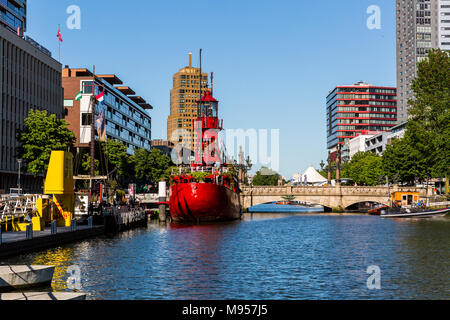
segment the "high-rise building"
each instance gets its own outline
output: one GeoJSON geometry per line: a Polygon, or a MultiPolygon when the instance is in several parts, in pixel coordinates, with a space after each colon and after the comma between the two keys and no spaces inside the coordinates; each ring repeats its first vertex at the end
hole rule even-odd
{"type": "Polygon", "coordinates": [[[326,99],[327,103],[327,148],[332,153],[336,152],[338,144],[343,145],[348,145],[349,140],[359,135],[373,134],[375,132],[386,131],[390,131],[391,127],[395,126],[397,119],[396,88],[375,86],[360,82],[356,84],[348,86],[338,86],[330,92],[326,99]]]}
{"type": "Polygon", "coordinates": [[[417,63],[426,57],[431,48],[440,48],[445,51],[450,49],[450,0],[396,0],[396,18],[397,84],[398,106],[398,122],[401,123],[408,119],[408,100],[413,98],[413,93],[411,89],[411,84],[417,72],[417,63]]]}
{"type": "Polygon", "coordinates": [[[439,47],[443,50],[450,51],[450,0],[440,0],[438,5],[439,9],[438,18],[439,16],[439,28],[438,26],[439,34],[439,47]]]}
{"type": "MultiPolygon", "coordinates": [[[[8,192],[10,188],[16,188],[18,184],[18,173],[19,165],[16,153],[18,145],[16,138],[17,129],[23,129],[25,119],[28,115],[30,109],[46,110],[59,118],[63,118],[63,90],[61,84],[61,64],[55,60],[45,51],[40,49],[36,44],[26,40],[14,33],[10,29],[0,25],[0,137],[0,193],[8,192]]],[[[42,181],[30,175],[24,174],[22,169],[21,186],[27,192],[42,192],[42,181]]],[[[18,3],[25,3],[25,1],[14,1],[18,3]]],[[[2,5],[6,1],[0,1],[2,5]]]]}
{"type": "Polygon", "coordinates": [[[27,9],[26,0],[0,0],[0,24],[8,29],[13,32],[17,32],[20,27],[20,31],[25,32],[26,30],[26,11],[27,9]]]}
{"type": "Polygon", "coordinates": [[[180,69],[173,77],[173,87],[170,92],[170,114],[167,121],[167,140],[171,142],[175,145],[180,144],[186,149],[194,150],[195,139],[193,122],[197,117],[197,101],[202,97],[204,92],[208,89],[208,74],[202,72],[200,80],[200,68],[196,68],[192,67],[192,54],[189,52],[189,66],[180,69]]]}
{"type": "MultiPolygon", "coordinates": [[[[115,139],[124,143],[127,147],[127,152],[132,155],[135,148],[151,149],[151,118],[147,111],[154,108],[138,95],[128,86],[124,86],[121,80],[115,74],[95,75],[95,96],[104,91],[104,99],[103,104],[98,104],[95,111],[96,115],[101,115],[103,111],[107,139],[115,139]]],[[[83,68],[77,69],[73,69],[66,66],[62,71],[64,92],[64,104],[66,116],[66,120],[69,124],[69,129],[73,131],[77,139],[75,146],[81,148],[87,148],[91,140],[91,125],[92,121],[91,116],[90,99],[92,95],[92,88],[93,74],[90,70],[83,68]],[[79,100],[76,99],[77,94],[81,91],[81,96],[79,100]]]]}

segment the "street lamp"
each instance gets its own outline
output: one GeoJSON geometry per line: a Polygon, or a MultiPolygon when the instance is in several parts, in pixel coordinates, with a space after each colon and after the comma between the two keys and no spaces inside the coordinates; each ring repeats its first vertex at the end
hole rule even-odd
{"type": "Polygon", "coordinates": [[[324,161],[322,159],[320,165],[321,166],[321,170],[323,170],[323,168],[325,165],[324,161]]]}
{"type": "Polygon", "coordinates": [[[18,192],[21,193],[21,186],[20,182],[22,181],[20,181],[21,175],[21,167],[22,159],[17,159],[18,165],[19,165],[18,168],[18,192]]]}

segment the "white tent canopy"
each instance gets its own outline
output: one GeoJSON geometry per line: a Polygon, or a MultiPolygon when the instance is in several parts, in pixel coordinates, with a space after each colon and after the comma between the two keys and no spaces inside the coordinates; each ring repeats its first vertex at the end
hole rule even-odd
{"type": "Polygon", "coordinates": [[[311,166],[304,172],[303,177],[303,181],[309,184],[322,184],[328,181],[327,180],[327,179],[322,176],[313,166],[311,166]]]}

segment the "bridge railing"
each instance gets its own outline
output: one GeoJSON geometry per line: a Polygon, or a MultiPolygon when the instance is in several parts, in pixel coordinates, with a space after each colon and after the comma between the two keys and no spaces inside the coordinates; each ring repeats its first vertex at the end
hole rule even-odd
{"type": "Polygon", "coordinates": [[[391,193],[396,191],[411,192],[419,192],[424,196],[426,192],[426,188],[396,186],[385,187],[387,186],[342,186],[338,187],[332,186],[242,186],[241,189],[244,194],[250,193],[255,194],[294,194],[298,193],[303,194],[349,194],[353,193],[360,194],[365,194],[388,195],[389,191],[391,193]]]}

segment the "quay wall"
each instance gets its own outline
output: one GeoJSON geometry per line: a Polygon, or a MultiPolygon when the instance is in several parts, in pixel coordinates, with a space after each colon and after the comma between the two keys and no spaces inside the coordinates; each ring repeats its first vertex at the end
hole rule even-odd
{"type": "Polygon", "coordinates": [[[57,233],[53,235],[48,235],[36,237],[32,239],[9,242],[0,244],[0,258],[18,255],[34,251],[46,249],[59,246],[65,244],[82,240],[101,235],[105,233],[105,226],[95,226],[91,229],[85,229],[68,232],[57,233]]]}

